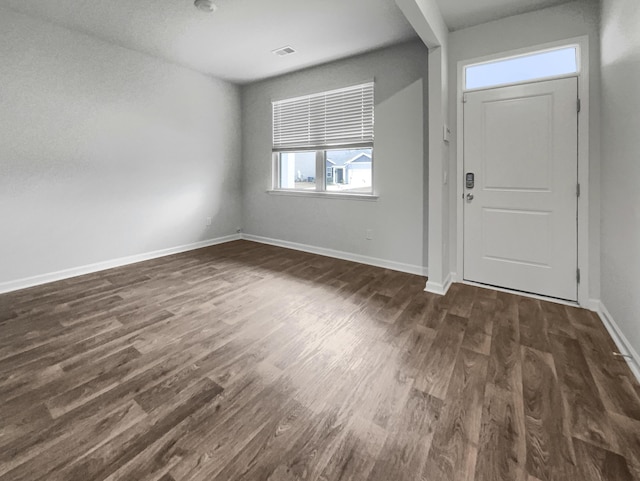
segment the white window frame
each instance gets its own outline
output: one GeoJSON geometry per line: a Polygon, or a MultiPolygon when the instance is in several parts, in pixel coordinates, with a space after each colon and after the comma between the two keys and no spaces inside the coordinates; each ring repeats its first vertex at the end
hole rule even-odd
{"type": "MultiPolygon", "coordinates": [[[[374,141],[365,141],[350,143],[339,143],[335,145],[326,145],[276,148],[274,145],[272,152],[272,186],[267,192],[271,194],[294,196],[305,196],[363,200],[377,200],[379,196],[375,194],[374,141]],[[327,191],[327,171],[326,164],[327,152],[335,150],[360,150],[371,149],[371,171],[372,181],[371,192],[364,193],[360,192],[327,191]],[[292,189],[280,187],[281,175],[281,168],[280,155],[286,153],[296,153],[299,152],[315,152],[316,156],[315,189],[292,189]]],[[[340,89],[336,89],[316,93],[322,95],[365,85],[372,84],[375,92],[375,84],[373,80],[340,89]]],[[[282,100],[296,100],[307,96],[301,96],[284,99],[282,100]]],[[[272,124],[272,133],[274,126],[272,124]]],[[[317,94],[309,94],[312,96],[317,94]]]]}
{"type": "MultiPolygon", "coordinates": [[[[361,200],[377,200],[379,197],[375,191],[375,186],[374,151],[372,146],[365,146],[359,144],[352,146],[346,146],[344,150],[369,149],[371,149],[372,181],[372,189],[370,193],[330,191],[326,190],[326,153],[332,150],[342,150],[344,148],[334,148],[323,150],[298,150],[273,152],[272,157],[272,188],[266,191],[270,194],[290,196],[299,196],[322,197],[361,200]],[[280,177],[280,154],[289,152],[316,152],[316,189],[288,189],[279,187],[280,177]]],[[[335,168],[334,169],[334,179],[335,177],[335,168]]]]}

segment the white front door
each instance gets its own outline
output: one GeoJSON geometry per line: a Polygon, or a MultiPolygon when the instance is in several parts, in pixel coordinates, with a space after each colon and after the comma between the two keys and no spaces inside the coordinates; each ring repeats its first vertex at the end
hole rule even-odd
{"type": "Polygon", "coordinates": [[[466,93],[464,108],[464,279],[490,285],[573,301],[577,299],[577,78],[566,78],[466,93]],[[469,182],[469,174],[473,174],[474,187],[469,182]]]}

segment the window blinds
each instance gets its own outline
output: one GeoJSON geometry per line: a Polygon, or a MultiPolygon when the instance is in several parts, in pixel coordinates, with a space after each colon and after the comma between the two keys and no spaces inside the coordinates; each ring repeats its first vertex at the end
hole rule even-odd
{"type": "Polygon", "coordinates": [[[360,145],[372,145],[374,137],[374,82],[296,98],[273,102],[273,150],[316,149],[360,145]]]}

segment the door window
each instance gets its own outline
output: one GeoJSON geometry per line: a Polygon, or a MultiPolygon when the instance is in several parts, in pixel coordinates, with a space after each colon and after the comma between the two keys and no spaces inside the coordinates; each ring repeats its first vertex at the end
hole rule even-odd
{"type": "Polygon", "coordinates": [[[578,58],[578,46],[571,46],[558,49],[550,50],[478,64],[467,66],[465,70],[465,89],[469,90],[501,86],[529,81],[556,77],[578,73],[579,69],[578,58]]]}

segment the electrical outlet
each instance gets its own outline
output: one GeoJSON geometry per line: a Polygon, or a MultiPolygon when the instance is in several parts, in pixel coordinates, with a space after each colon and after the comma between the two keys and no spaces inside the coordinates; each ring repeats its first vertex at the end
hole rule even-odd
{"type": "Polygon", "coordinates": [[[366,240],[372,240],[373,238],[373,230],[371,229],[367,229],[366,232],[366,240]]]}
{"type": "Polygon", "coordinates": [[[206,220],[206,226],[211,226],[212,224],[212,217],[207,217],[206,220]]]}

